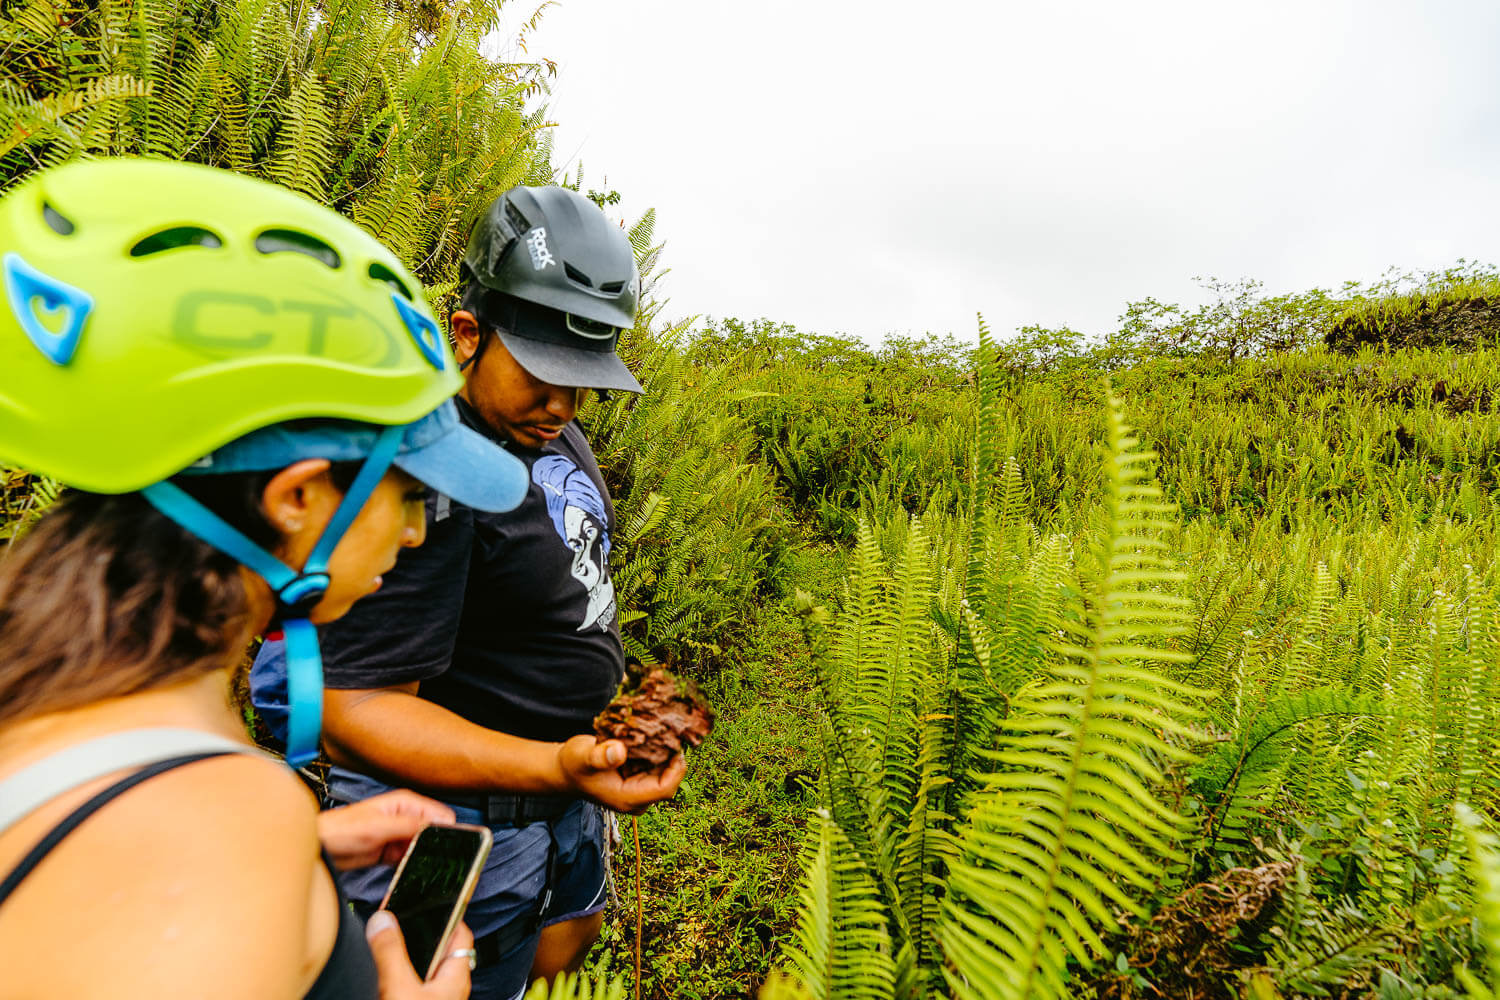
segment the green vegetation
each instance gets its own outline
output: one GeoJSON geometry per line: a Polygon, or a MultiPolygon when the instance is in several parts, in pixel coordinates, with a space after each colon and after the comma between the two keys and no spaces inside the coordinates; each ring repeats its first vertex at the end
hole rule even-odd
{"type": "Polygon", "coordinates": [[[1325,336],[1328,346],[1350,353],[1367,344],[1388,347],[1446,347],[1468,351],[1480,344],[1493,344],[1500,336],[1500,276],[1491,269],[1461,265],[1438,275],[1429,275],[1404,294],[1358,298],[1342,309],[1332,321],[1325,336]]]}
{"type": "MultiPolygon", "coordinates": [[[[644,994],[651,997],[932,998],[1490,997],[1500,990],[1500,667],[1500,423],[1495,270],[1463,262],[1450,270],[1267,298],[1254,282],[1209,282],[1206,306],[1132,302],[1110,336],[1029,327],[1008,341],[893,340],[876,349],[763,321],[663,327],[653,300],[623,349],[650,391],[591,403],[583,414],[618,502],[616,581],[628,647],[695,675],[722,713],[715,737],[694,755],[679,799],[644,816],[644,994]]],[[[73,155],[132,154],[192,159],[278,180],[333,205],[388,242],[442,300],[473,214],[509,184],[553,178],[538,97],[551,67],[484,58],[478,40],[499,21],[493,3],[17,0],[0,8],[0,188],[73,155]]],[[[628,845],[616,866],[621,897],[590,975],[545,995],[618,997],[633,968],[634,912],[628,845]]],[[[56,499],[53,484],[6,472],[4,538],[56,499]]],[[[629,229],[650,284],[660,252],[649,213],[629,229]]]]}
{"type": "Polygon", "coordinates": [[[80,155],[145,155],[205,163],[276,181],[333,206],[386,242],[434,292],[451,285],[474,217],[496,194],[519,182],[547,183],[552,175],[540,111],[526,109],[526,98],[542,85],[549,66],[503,63],[480,55],[480,41],[498,22],[501,3],[483,0],[429,5],[350,0],[328,5],[307,0],[16,0],[0,9],[0,191],[37,169],[80,155]]]}
{"type": "MultiPolygon", "coordinates": [[[[682,390],[728,382],[740,388],[716,403],[751,443],[733,454],[773,472],[792,543],[767,563],[740,656],[722,662],[676,654],[705,677],[733,727],[742,717],[763,728],[755,740],[736,727],[692,761],[685,799],[647,817],[647,992],[654,997],[747,995],[768,971],[758,941],[780,940],[782,969],[766,996],[1460,997],[1490,979],[1483,872],[1472,881],[1459,805],[1484,818],[1496,814],[1497,479],[1496,352],[1408,351],[1342,356],[1318,347],[1230,358],[1225,351],[1112,359],[1088,345],[1038,358],[1019,344],[985,345],[972,361],[942,341],[872,349],[771,324],[713,323],[677,349],[692,362],[682,390]],[[819,773],[797,868],[785,849],[800,797],[774,794],[775,774],[819,773]],[[714,789],[713,827],[756,831],[737,842],[746,858],[729,865],[702,814],[702,788],[714,789]],[[810,701],[824,710],[802,753],[787,751],[784,735],[810,701]],[[800,882],[791,924],[786,900],[744,890],[800,882]],[[786,618],[801,612],[808,638],[796,644],[786,618]]],[[[634,910],[627,900],[609,934],[608,968],[628,969],[634,910]]]]}

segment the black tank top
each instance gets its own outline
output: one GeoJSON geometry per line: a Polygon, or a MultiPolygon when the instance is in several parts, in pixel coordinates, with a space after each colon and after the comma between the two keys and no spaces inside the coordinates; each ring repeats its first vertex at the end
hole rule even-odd
{"type": "MultiPolygon", "coordinates": [[[[334,884],[338,894],[340,917],[334,946],[327,962],[306,996],[309,1000],[375,1000],[378,996],[378,984],[375,967],[359,919],[352,913],[335,877],[334,884]]],[[[58,824],[31,850],[0,884],[0,905],[51,851],[82,822],[113,799],[141,782],[172,769],[211,757],[222,756],[223,752],[208,752],[175,757],[146,766],[95,795],[58,824]]],[[[322,860],[332,876],[332,867],[325,852],[322,860]]]]}

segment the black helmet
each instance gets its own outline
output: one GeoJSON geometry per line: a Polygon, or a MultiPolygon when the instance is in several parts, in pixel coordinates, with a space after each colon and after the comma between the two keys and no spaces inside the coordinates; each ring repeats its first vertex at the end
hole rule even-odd
{"type": "Polygon", "coordinates": [[[640,284],[632,246],[626,234],[586,197],[565,187],[516,187],[499,197],[476,223],[464,259],[464,273],[469,285],[463,303],[494,326],[509,352],[532,375],[551,384],[640,392],[642,388],[614,352],[621,330],[634,326],[640,284]]]}

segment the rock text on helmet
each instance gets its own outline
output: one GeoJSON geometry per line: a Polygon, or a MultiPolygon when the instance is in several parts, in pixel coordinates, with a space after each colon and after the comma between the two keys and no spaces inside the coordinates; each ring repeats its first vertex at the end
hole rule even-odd
{"type": "Polygon", "coordinates": [[[550,265],[555,265],[555,260],[548,247],[545,227],[537,227],[530,230],[526,239],[526,244],[531,257],[534,270],[541,270],[550,265]]]}

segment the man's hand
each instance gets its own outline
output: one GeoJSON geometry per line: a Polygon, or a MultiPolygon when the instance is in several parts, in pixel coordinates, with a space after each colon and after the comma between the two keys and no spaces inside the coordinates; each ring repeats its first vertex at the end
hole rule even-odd
{"type": "Polygon", "coordinates": [[[456,815],[447,805],[408,790],[396,790],[320,813],[318,817],[319,839],[337,867],[344,871],[381,863],[393,865],[401,859],[412,837],[425,826],[435,823],[453,823],[456,815]]]}
{"type": "Polygon", "coordinates": [[[626,746],[618,740],[600,741],[592,735],[579,735],[560,745],[557,762],[572,790],[616,812],[639,814],[651,805],[674,796],[685,773],[685,761],[680,753],[659,769],[623,778],[618,769],[626,760],[626,746]]]}

